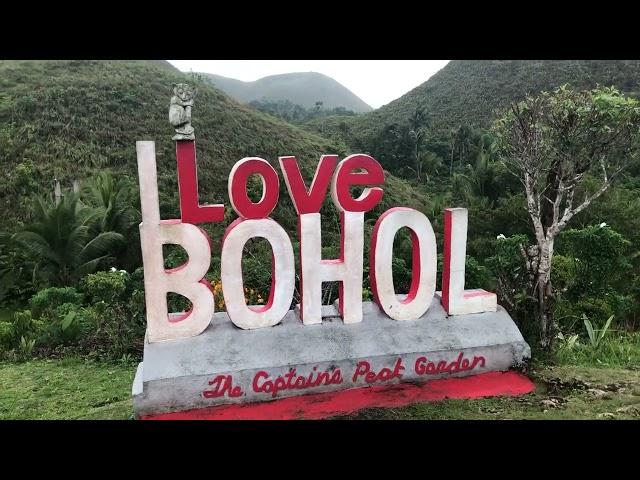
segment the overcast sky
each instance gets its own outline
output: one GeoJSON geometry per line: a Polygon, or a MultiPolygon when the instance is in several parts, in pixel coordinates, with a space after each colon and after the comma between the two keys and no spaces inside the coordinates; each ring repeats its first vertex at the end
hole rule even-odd
{"type": "Polygon", "coordinates": [[[269,75],[296,72],[318,72],[331,77],[346,87],[371,106],[377,108],[390,102],[422,83],[447,64],[448,60],[169,60],[169,62],[182,71],[188,71],[211,73],[246,81],[253,81],[269,75]]]}

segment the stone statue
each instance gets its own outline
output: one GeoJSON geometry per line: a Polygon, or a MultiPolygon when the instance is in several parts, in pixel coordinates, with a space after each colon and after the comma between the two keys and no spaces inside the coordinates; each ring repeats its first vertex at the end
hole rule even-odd
{"type": "Polygon", "coordinates": [[[183,83],[173,84],[173,97],[171,98],[169,110],[169,120],[172,126],[175,128],[176,134],[172,139],[175,140],[195,140],[194,129],[191,125],[191,109],[193,105],[193,100],[195,95],[195,91],[190,85],[183,83]]]}

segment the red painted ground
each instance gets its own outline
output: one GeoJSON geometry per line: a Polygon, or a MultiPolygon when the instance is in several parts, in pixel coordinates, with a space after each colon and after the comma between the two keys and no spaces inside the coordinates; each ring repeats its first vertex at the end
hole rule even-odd
{"type": "Polygon", "coordinates": [[[380,407],[399,407],[422,402],[450,399],[468,399],[492,396],[515,396],[530,393],[535,389],[533,382],[521,373],[511,372],[493,372],[461,378],[436,379],[422,384],[403,383],[390,386],[381,386],[286,398],[269,402],[240,405],[228,405],[141,417],[146,420],[279,420],[302,419],[321,419],[334,416],[350,414],[365,408],[380,407]]]}

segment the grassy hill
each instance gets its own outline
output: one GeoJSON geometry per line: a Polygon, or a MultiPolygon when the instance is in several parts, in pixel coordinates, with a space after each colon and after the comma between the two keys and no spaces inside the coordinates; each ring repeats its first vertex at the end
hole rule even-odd
{"type": "Polygon", "coordinates": [[[245,82],[235,79],[212,74],[201,73],[218,88],[240,102],[247,103],[253,100],[288,100],[293,103],[307,108],[314,107],[317,101],[322,101],[325,108],[333,108],[342,107],[357,113],[368,112],[373,109],[352,92],[335,80],[325,75],[314,72],[299,72],[268,76],[252,82],[245,82]]]}
{"type": "Polygon", "coordinates": [[[521,100],[527,93],[535,94],[543,90],[550,90],[567,83],[578,89],[592,88],[599,84],[607,86],[614,85],[626,93],[640,95],[640,60],[568,60],[564,61],[474,60],[454,60],[422,84],[401,97],[374,111],[357,117],[334,117],[310,121],[306,128],[311,131],[319,132],[342,140],[345,128],[349,129],[352,146],[362,147],[357,142],[374,135],[387,124],[405,122],[417,108],[423,108],[429,115],[434,135],[448,135],[449,130],[462,124],[474,127],[487,127],[494,117],[494,113],[507,107],[511,101],[521,100]]]}
{"type": "MultiPolygon", "coordinates": [[[[109,169],[119,175],[126,175],[137,181],[135,141],[152,139],[156,144],[162,212],[165,218],[178,215],[177,189],[173,130],[168,121],[168,108],[172,83],[190,79],[186,74],[172,71],[154,61],[75,61],[0,61],[0,180],[4,187],[0,191],[0,221],[5,229],[12,229],[29,215],[33,193],[52,193],[54,178],[61,180],[63,188],[70,188],[74,180],[82,181],[103,169],[109,169]]],[[[193,112],[193,125],[196,131],[201,203],[223,202],[230,208],[227,196],[227,178],[233,164],[245,156],[261,156],[276,166],[279,155],[296,155],[301,162],[306,179],[312,176],[321,155],[329,153],[344,154],[344,146],[239,104],[205,81],[198,85],[198,94],[193,112]]],[[[390,177],[384,204],[424,204],[423,199],[410,190],[404,182],[390,177]]],[[[282,180],[281,203],[274,213],[275,218],[295,225],[295,214],[282,180]]]]}
{"type": "Polygon", "coordinates": [[[169,62],[165,60],[149,60],[145,62],[147,62],[155,65],[165,69],[166,70],[172,72],[181,72],[169,62]]]}

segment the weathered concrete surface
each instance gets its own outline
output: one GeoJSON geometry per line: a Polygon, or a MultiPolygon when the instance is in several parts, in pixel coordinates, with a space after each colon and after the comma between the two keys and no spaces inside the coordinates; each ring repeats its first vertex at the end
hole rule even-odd
{"type": "MultiPolygon", "coordinates": [[[[293,310],[275,327],[248,331],[236,328],[224,312],[215,314],[210,326],[199,336],[158,343],[145,343],[144,362],[140,364],[134,382],[134,407],[136,416],[198,408],[231,403],[264,401],[291,396],[409,381],[423,381],[450,376],[457,377],[493,371],[504,371],[530,357],[530,350],[513,321],[502,306],[495,312],[453,316],[448,317],[436,296],[425,316],[417,320],[399,321],[389,318],[372,302],[363,302],[363,322],[345,325],[339,317],[331,316],[316,325],[303,325],[293,310]],[[340,371],[340,383],[293,389],[282,389],[276,393],[263,391],[267,380],[274,382],[277,377],[285,375],[295,368],[294,381],[297,376],[314,379],[321,371],[335,376],[336,369],[340,371]],[[213,396],[211,382],[219,375],[230,375],[238,396],[231,398],[228,390],[223,396],[213,396]],[[364,361],[368,362],[370,371],[378,373],[387,368],[386,374],[367,382],[366,374],[353,376],[359,368],[362,373],[364,361]],[[451,365],[462,360],[468,368],[462,369],[451,365]],[[266,372],[256,383],[256,373],[266,372]],[[430,372],[424,372],[428,362],[432,363],[430,372]],[[403,369],[398,371],[398,360],[403,369]],[[393,377],[394,366],[398,375],[393,377]]],[[[332,308],[325,308],[323,313],[333,315],[332,308]]]]}

